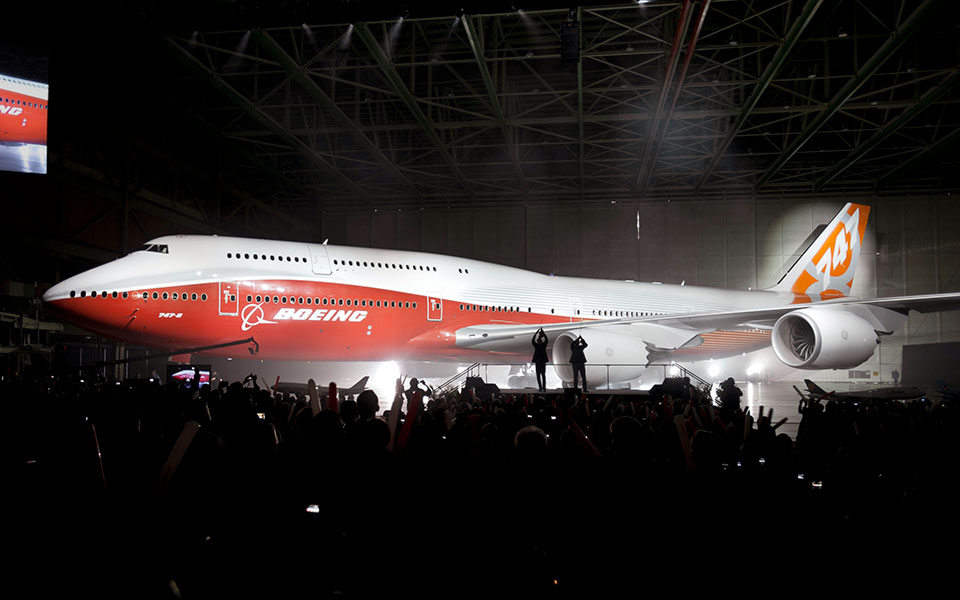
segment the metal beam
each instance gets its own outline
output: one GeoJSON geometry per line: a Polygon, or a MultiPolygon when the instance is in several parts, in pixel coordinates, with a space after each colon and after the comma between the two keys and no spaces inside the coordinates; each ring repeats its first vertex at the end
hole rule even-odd
{"type": "Polygon", "coordinates": [[[698,192],[706,182],[716,166],[758,103],[760,98],[786,61],[789,55],[797,45],[803,32],[824,0],[808,0],[799,17],[794,22],[770,63],[768,64],[733,124],[726,133],[723,139],[703,173],[696,187],[698,192]]]}
{"type": "Polygon", "coordinates": [[[313,80],[306,72],[305,66],[300,65],[263,29],[257,28],[252,31],[254,40],[277,59],[286,72],[326,110],[333,115],[334,119],[343,127],[347,129],[361,147],[383,166],[398,182],[412,190],[415,194],[419,195],[419,190],[380,149],[377,145],[372,142],[323,90],[313,80]]]}
{"type": "Polygon", "coordinates": [[[856,92],[899,48],[917,32],[930,10],[940,0],[925,0],[866,62],[863,66],[841,89],[830,101],[825,111],[819,114],[764,173],[759,179],[755,187],[758,190],[792,158],[816,133],[856,92]]]}
{"type": "Polygon", "coordinates": [[[437,152],[443,159],[459,181],[469,197],[473,198],[475,193],[459,166],[447,150],[446,146],[436,133],[430,120],[424,113],[399,75],[366,23],[358,23],[355,27],[355,32],[361,39],[376,62],[385,78],[386,82],[401,99],[414,117],[437,152]]]}
{"type": "MultiPolygon", "coordinates": [[[[580,192],[580,200],[582,201],[584,196],[585,180],[585,152],[584,135],[583,106],[583,61],[581,56],[577,62],[577,116],[579,151],[579,170],[580,192]]],[[[582,26],[582,6],[577,8],[577,20],[582,26]]],[[[579,47],[581,54],[583,50],[582,45],[583,45],[582,36],[579,36],[579,47]]]]}
{"type": "Polygon", "coordinates": [[[960,141],[960,128],[957,128],[939,140],[913,156],[897,168],[889,172],[878,180],[878,186],[884,185],[890,181],[897,179],[920,166],[927,163],[929,158],[937,154],[946,148],[960,141]]]}
{"type": "Polygon", "coordinates": [[[520,162],[519,154],[511,135],[491,77],[484,58],[480,40],[469,15],[464,15],[462,20],[470,48],[472,52],[482,79],[494,116],[501,130],[508,154],[513,164],[524,195],[528,195],[528,186],[520,162]]]}
{"type": "Polygon", "coordinates": [[[692,16],[692,0],[684,0],[682,11],[676,27],[675,34],[667,64],[667,70],[665,74],[656,106],[651,121],[646,143],[640,156],[633,184],[634,194],[639,190],[641,181],[645,173],[645,168],[654,140],[659,130],[658,126],[659,118],[664,106],[668,92],[672,85],[673,78],[679,58],[679,50],[688,25],[692,16]]]}
{"type": "Polygon", "coordinates": [[[945,94],[960,80],[960,71],[954,69],[951,74],[935,87],[929,90],[914,104],[906,109],[882,129],[878,131],[867,141],[854,150],[845,158],[834,166],[831,170],[815,183],[814,190],[816,192],[857,161],[945,94]]]}
{"type": "Polygon", "coordinates": [[[355,194],[362,197],[366,197],[366,193],[354,182],[317,154],[315,150],[289,132],[286,128],[264,112],[246,97],[227,83],[223,78],[203,64],[197,58],[174,42],[173,38],[167,38],[167,45],[175,50],[175,55],[179,58],[189,67],[207,79],[209,83],[262,125],[271,131],[300,153],[306,157],[323,171],[338,181],[355,194]]]}
{"type": "Polygon", "coordinates": [[[654,137],[652,155],[650,159],[650,168],[645,170],[641,178],[640,189],[642,193],[646,194],[652,174],[656,167],[664,139],[666,138],[671,120],[684,85],[684,82],[704,24],[705,18],[710,6],[711,0],[703,0],[700,13],[696,21],[677,82],[676,90],[673,96],[670,107],[663,120],[662,133],[660,133],[660,124],[658,120],[653,125],[657,133],[654,137]]]}

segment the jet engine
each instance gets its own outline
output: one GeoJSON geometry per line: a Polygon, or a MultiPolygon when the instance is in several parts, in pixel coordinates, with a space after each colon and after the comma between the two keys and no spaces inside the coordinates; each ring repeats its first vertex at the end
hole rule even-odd
{"type": "MultiPolygon", "coordinates": [[[[584,352],[587,359],[586,371],[588,387],[592,388],[638,380],[642,375],[648,352],[645,344],[637,337],[602,331],[591,328],[582,334],[588,345],[584,352]]],[[[552,361],[559,376],[565,383],[573,380],[573,372],[569,362],[571,351],[570,345],[578,336],[573,332],[566,332],[554,339],[552,347],[552,361]]]]}
{"type": "Polygon", "coordinates": [[[868,321],[854,314],[842,310],[807,308],[789,312],[778,319],[772,331],[772,346],[778,358],[788,366],[801,369],[838,369],[855,367],[870,358],[879,342],[876,330],[868,321]]]}

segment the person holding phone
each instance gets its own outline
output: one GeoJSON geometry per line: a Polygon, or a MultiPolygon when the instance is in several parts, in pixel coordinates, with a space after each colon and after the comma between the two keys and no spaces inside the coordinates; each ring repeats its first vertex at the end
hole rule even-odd
{"type": "Polygon", "coordinates": [[[570,361],[573,371],[573,387],[578,388],[578,374],[583,383],[583,391],[586,391],[587,385],[585,371],[585,366],[586,360],[584,350],[589,344],[579,335],[570,345],[571,352],[570,361]]]}

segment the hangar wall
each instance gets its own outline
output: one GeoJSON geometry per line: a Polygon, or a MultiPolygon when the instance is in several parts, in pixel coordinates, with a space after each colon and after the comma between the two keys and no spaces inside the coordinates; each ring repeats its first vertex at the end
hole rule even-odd
{"type": "MultiPolygon", "coordinates": [[[[846,201],[843,197],[811,200],[664,201],[606,205],[449,208],[363,211],[324,214],[321,235],[336,244],[406,249],[457,255],[559,275],[584,276],[747,289],[772,286],[815,226],[829,221],[846,201]]],[[[861,198],[856,201],[872,206],[853,294],[864,298],[953,291],[960,291],[960,205],[948,196],[861,198]]],[[[901,370],[902,345],[960,341],[960,313],[912,314],[905,328],[885,338],[873,358],[854,372],[830,371],[813,373],[819,379],[890,381],[893,369],[901,370]]],[[[769,378],[797,379],[812,373],[783,370],[768,374],[769,378]]]]}

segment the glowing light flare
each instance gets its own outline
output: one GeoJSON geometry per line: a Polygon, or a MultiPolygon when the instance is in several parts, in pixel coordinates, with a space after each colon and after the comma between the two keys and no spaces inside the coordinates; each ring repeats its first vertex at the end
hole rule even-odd
{"type": "Polygon", "coordinates": [[[395,391],[395,383],[397,379],[401,377],[401,373],[400,368],[396,361],[386,361],[380,363],[376,371],[371,377],[369,381],[369,388],[373,390],[378,396],[380,406],[380,410],[389,409],[392,404],[393,398],[395,391]]]}
{"type": "Polygon", "coordinates": [[[758,361],[750,364],[746,369],[746,375],[751,376],[762,373],[764,367],[763,363],[758,361]]]}

